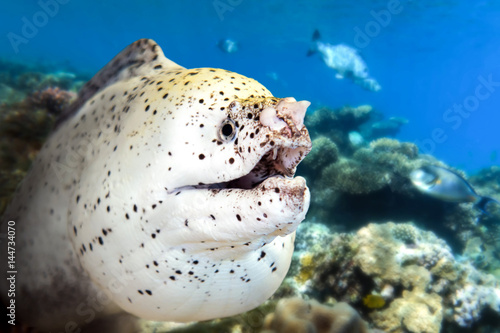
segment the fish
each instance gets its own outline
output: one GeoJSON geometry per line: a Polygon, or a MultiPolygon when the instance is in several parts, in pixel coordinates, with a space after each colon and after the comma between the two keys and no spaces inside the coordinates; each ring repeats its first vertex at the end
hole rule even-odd
{"type": "Polygon", "coordinates": [[[486,207],[491,203],[500,204],[500,202],[492,198],[477,194],[472,185],[468,182],[459,174],[449,169],[434,165],[429,165],[414,170],[410,173],[409,177],[414,186],[420,191],[425,194],[444,201],[458,203],[473,203],[480,211],[487,213],[486,207]]]}
{"type": "Polygon", "coordinates": [[[336,72],[335,78],[342,79],[346,78],[350,79],[356,84],[367,90],[376,92],[381,90],[381,85],[373,78],[369,77],[367,64],[356,49],[345,44],[332,45],[321,41],[321,37],[319,31],[315,29],[312,39],[313,45],[306,55],[310,56],[316,53],[320,54],[323,61],[328,67],[334,69],[336,72]]]}
{"type": "Polygon", "coordinates": [[[372,309],[379,309],[385,306],[386,302],[383,296],[379,295],[369,294],[370,295],[366,295],[363,299],[363,303],[367,308],[372,309]]]}
{"type": "MultiPolygon", "coordinates": [[[[16,291],[16,319],[43,330],[59,330],[69,323],[74,327],[87,324],[96,318],[124,312],[149,320],[187,322],[232,316],[255,308],[269,298],[281,284],[290,266],[296,230],[309,208],[310,194],[304,178],[295,175],[296,168],[311,149],[311,140],[303,121],[309,102],[275,97],[257,81],[230,71],[214,68],[187,69],[166,58],[159,45],[151,39],[141,39],[128,46],[86,83],[39,152],[30,170],[18,188],[2,219],[1,232],[6,234],[10,225],[15,224],[16,246],[16,291]]],[[[9,282],[3,277],[0,286],[3,301],[8,303],[9,282]]],[[[7,243],[1,238],[1,257],[7,263],[7,243]]]]}
{"type": "Polygon", "coordinates": [[[217,45],[221,51],[231,54],[237,52],[239,49],[239,43],[235,41],[232,39],[226,38],[228,39],[223,39],[218,41],[217,45]]]}

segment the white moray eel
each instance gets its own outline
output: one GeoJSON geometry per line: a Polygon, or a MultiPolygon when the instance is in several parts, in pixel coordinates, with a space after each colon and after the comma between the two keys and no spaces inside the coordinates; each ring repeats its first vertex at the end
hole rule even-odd
{"type": "MultiPolygon", "coordinates": [[[[86,84],[41,150],[2,218],[2,232],[6,233],[8,220],[16,220],[17,316],[22,322],[44,329],[56,329],[71,323],[84,324],[94,319],[88,310],[94,301],[97,316],[124,311],[146,319],[185,322],[230,316],[255,308],[273,294],[286,275],[291,259],[296,228],[304,218],[309,206],[309,192],[303,178],[294,176],[296,166],[311,149],[311,142],[303,121],[309,102],[275,98],[267,89],[253,79],[225,70],[209,68],[186,69],[165,58],[159,46],[151,40],[143,39],[128,46],[86,84]]],[[[4,278],[0,280],[2,297],[7,297],[8,281],[4,278]]],[[[7,262],[7,247],[3,238],[0,251],[3,259],[7,262]]]]}

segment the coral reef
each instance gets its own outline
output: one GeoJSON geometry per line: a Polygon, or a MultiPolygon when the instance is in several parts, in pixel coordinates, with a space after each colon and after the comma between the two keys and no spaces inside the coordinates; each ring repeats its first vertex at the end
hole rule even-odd
{"type": "Polygon", "coordinates": [[[347,106],[337,110],[332,110],[326,107],[319,108],[312,113],[306,115],[305,122],[312,138],[316,138],[321,135],[329,138],[338,145],[341,151],[345,151],[349,150],[351,145],[348,132],[359,131],[361,125],[369,121],[373,111],[372,107],[368,105],[363,105],[355,108],[347,106]]]}
{"type": "Polygon", "coordinates": [[[368,147],[363,147],[358,149],[349,157],[343,157],[325,167],[320,176],[320,183],[325,187],[332,188],[346,193],[355,194],[369,193],[379,190],[388,185],[393,191],[400,192],[413,192],[413,188],[408,180],[408,176],[411,171],[423,165],[426,162],[417,158],[418,154],[418,149],[414,144],[408,143],[401,143],[393,139],[383,138],[371,142],[368,147]]]}
{"type": "Polygon", "coordinates": [[[368,142],[379,138],[396,136],[404,125],[408,123],[408,120],[401,117],[391,117],[385,120],[383,114],[374,110],[370,105],[363,105],[356,107],[347,106],[333,110],[327,107],[321,107],[306,116],[305,122],[310,132],[312,138],[316,138],[322,135],[334,141],[339,147],[343,154],[349,154],[359,145],[363,142],[368,142]]]}
{"type": "MultiPolygon", "coordinates": [[[[297,229],[296,250],[288,276],[281,287],[269,301],[257,308],[239,316],[173,328],[167,324],[140,320],[138,324],[141,331],[198,332],[338,332],[377,332],[363,323],[362,318],[370,325],[388,332],[458,332],[465,330],[487,332],[500,331],[500,207],[492,204],[488,208],[490,215],[483,214],[470,204],[457,204],[443,202],[418,193],[407,177],[411,171],[428,164],[447,166],[430,156],[420,155],[416,145],[381,136],[395,136],[408,121],[400,118],[385,119],[368,105],[335,109],[322,108],[307,116],[305,122],[313,140],[313,149],[298,168],[298,174],[306,177],[312,194],[308,220],[297,229]],[[492,317],[492,325],[485,320],[492,317]]],[[[54,125],[56,118],[71,101],[84,81],[81,76],[62,71],[51,71],[21,64],[14,64],[0,60],[0,181],[3,185],[0,191],[0,215],[54,125]]],[[[469,178],[478,193],[500,199],[500,167],[494,166],[469,178]]]]}
{"type": "MultiPolygon", "coordinates": [[[[322,302],[328,302],[332,299],[348,302],[361,312],[372,325],[387,332],[440,332],[443,328],[476,327],[480,325],[484,311],[490,311],[500,321],[500,283],[494,276],[481,272],[471,265],[465,257],[456,260],[448,244],[431,232],[421,230],[411,224],[396,224],[391,222],[382,224],[370,224],[354,234],[332,234],[330,245],[315,253],[302,252],[301,258],[307,255],[322,259],[310,261],[305,269],[313,272],[309,281],[303,283],[301,279],[294,279],[298,286],[305,294],[316,298],[322,302]],[[376,296],[384,299],[386,304],[367,303],[367,295],[377,300],[376,296]]],[[[300,273],[303,269],[303,260],[295,260],[293,264],[298,266],[295,271],[300,273]]]]}
{"type": "MultiPolygon", "coordinates": [[[[472,324],[480,319],[482,311],[487,307],[496,312],[500,312],[500,291],[499,282],[493,278],[485,279],[482,276],[476,277],[467,276],[468,283],[460,289],[456,290],[452,298],[454,307],[453,312],[449,310],[449,314],[461,327],[470,327],[472,324]],[[483,285],[478,285],[480,283],[483,285]]],[[[471,275],[477,275],[472,273],[471,275]]]]}
{"type": "MultiPolygon", "coordinates": [[[[500,166],[495,165],[488,168],[484,169],[480,171],[476,174],[470,177],[470,182],[481,195],[488,196],[495,199],[500,203],[500,166]]],[[[500,224],[500,204],[490,203],[487,208],[489,213],[485,217],[485,223],[492,225],[496,225],[500,224]]],[[[500,233],[499,236],[500,241],[500,233]]]]}
{"type": "MultiPolygon", "coordinates": [[[[298,173],[306,178],[311,191],[311,205],[309,211],[309,220],[335,225],[344,225],[349,230],[354,230],[371,222],[392,220],[398,222],[412,220],[417,225],[429,228],[445,239],[455,249],[459,251],[463,249],[470,238],[478,236],[486,242],[486,238],[496,234],[500,240],[500,230],[495,229],[500,223],[500,207],[490,204],[493,215],[482,214],[471,204],[458,204],[441,201],[418,192],[409,179],[410,171],[431,164],[453,169],[429,155],[420,155],[415,144],[388,138],[376,138],[381,134],[391,134],[377,130],[389,127],[389,123],[402,125],[407,122],[405,119],[393,117],[386,121],[369,106],[364,105],[356,108],[347,107],[337,110],[321,108],[306,117],[305,122],[313,140],[313,149],[298,168],[298,173]],[[488,225],[487,230],[482,230],[478,226],[488,225]]],[[[488,186],[496,181],[498,186],[498,170],[494,168],[483,173],[481,178],[473,177],[470,181],[477,182],[479,193],[492,196],[496,196],[495,187],[488,186]]],[[[454,171],[465,177],[464,173],[459,170],[454,171]]]]}
{"type": "Polygon", "coordinates": [[[22,179],[45,139],[53,129],[57,117],[76,95],[75,91],[80,87],[81,83],[74,74],[62,72],[50,73],[36,72],[30,67],[0,61],[0,181],[3,185],[0,191],[0,214],[4,211],[14,190],[22,179]]]}
{"type": "Polygon", "coordinates": [[[392,229],[392,236],[396,239],[401,241],[406,244],[416,244],[418,234],[416,229],[413,225],[409,224],[396,224],[392,229]]]}
{"type": "Polygon", "coordinates": [[[76,98],[76,93],[60,89],[59,87],[50,87],[43,90],[39,90],[34,92],[33,94],[29,96],[29,100],[30,104],[34,107],[38,107],[46,109],[50,113],[55,115],[59,115],[66,106],[68,106],[72,99],[76,98]]]}
{"type": "Polygon", "coordinates": [[[332,140],[324,136],[320,136],[312,141],[312,148],[308,155],[308,158],[303,161],[303,168],[315,173],[319,172],[327,166],[338,161],[339,155],[338,147],[332,140]]]}
{"type": "Polygon", "coordinates": [[[489,168],[481,170],[475,175],[471,176],[470,181],[473,184],[478,188],[484,189],[485,195],[489,195],[496,194],[500,193],[500,166],[494,165],[489,168]],[[489,190],[491,193],[486,192],[489,190]]]}
{"type": "Polygon", "coordinates": [[[482,228],[485,234],[481,237],[476,236],[469,239],[466,244],[463,254],[463,256],[467,258],[473,266],[484,271],[496,276],[496,278],[500,280],[500,249],[498,226],[494,232],[488,232],[486,228],[482,228]],[[490,240],[484,243],[484,239],[490,240]]]}
{"type": "Polygon", "coordinates": [[[331,236],[332,230],[327,226],[323,224],[319,223],[314,223],[307,221],[303,221],[297,229],[295,243],[295,249],[296,253],[303,251],[309,251],[316,252],[325,247],[328,246],[331,240],[331,236]]]}

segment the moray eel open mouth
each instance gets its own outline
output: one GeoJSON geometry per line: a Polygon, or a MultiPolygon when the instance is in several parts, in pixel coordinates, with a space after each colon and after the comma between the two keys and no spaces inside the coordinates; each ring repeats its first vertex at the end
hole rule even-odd
{"type": "Polygon", "coordinates": [[[288,147],[284,146],[271,148],[260,160],[250,173],[234,180],[225,183],[217,184],[219,188],[231,188],[250,189],[254,188],[262,182],[270,177],[293,178],[295,174],[296,167],[308,153],[310,149],[310,140],[308,146],[306,141],[302,146],[292,147],[288,147]]]}
{"type": "Polygon", "coordinates": [[[311,141],[307,130],[303,123],[306,110],[310,103],[306,101],[297,102],[294,98],[285,98],[280,100],[274,105],[264,107],[256,121],[263,129],[260,135],[254,139],[256,144],[261,150],[260,158],[249,173],[234,179],[224,182],[198,186],[193,186],[197,188],[226,189],[253,189],[270,177],[285,178],[290,180],[294,177],[297,165],[304,159],[311,149],[311,141]]]}
{"type": "Polygon", "coordinates": [[[311,149],[311,145],[310,141],[305,140],[300,146],[293,147],[280,146],[269,149],[251,171],[247,174],[241,177],[225,182],[192,186],[189,188],[200,189],[253,189],[268,178],[283,178],[290,179],[294,178],[296,167],[311,149]]]}
{"type": "Polygon", "coordinates": [[[297,165],[302,161],[311,149],[311,142],[307,134],[306,139],[301,140],[299,145],[295,144],[288,146],[276,146],[269,149],[261,158],[251,171],[247,174],[235,179],[224,182],[208,184],[204,184],[185,186],[169,191],[170,193],[177,192],[188,189],[254,189],[263,182],[270,178],[285,179],[292,180],[296,178],[295,173],[297,165]]]}

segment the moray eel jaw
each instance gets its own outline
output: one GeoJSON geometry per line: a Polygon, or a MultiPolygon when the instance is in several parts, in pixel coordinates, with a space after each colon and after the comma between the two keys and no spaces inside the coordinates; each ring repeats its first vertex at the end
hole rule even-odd
{"type": "MultiPolygon", "coordinates": [[[[251,168],[239,168],[240,172],[236,176],[224,174],[221,178],[231,178],[227,181],[204,184],[183,186],[171,190],[170,194],[179,199],[178,207],[183,207],[182,202],[191,202],[202,212],[212,209],[230,220],[244,221],[244,229],[251,230],[230,235],[230,231],[224,234],[224,244],[230,244],[231,252],[236,253],[244,245],[244,252],[261,246],[278,236],[286,236],[294,232],[300,222],[304,219],[309,206],[310,194],[303,177],[294,177],[297,166],[311,149],[311,141],[303,120],[306,110],[310,103],[306,101],[297,102],[294,98],[280,98],[252,99],[233,101],[229,107],[228,119],[234,119],[239,131],[237,138],[234,142],[234,152],[242,159],[234,161],[234,165],[241,161],[246,165],[250,164],[251,168]],[[230,213],[231,210],[239,211],[247,208],[242,204],[245,200],[250,202],[250,211],[246,214],[230,213]],[[245,152],[253,153],[242,158],[245,152]],[[186,200],[186,195],[192,198],[186,200]]],[[[202,246],[194,246],[192,250],[202,252],[208,248],[220,248],[222,239],[219,234],[200,230],[200,237],[194,240],[202,246]]],[[[228,229],[237,227],[229,222],[228,229]]],[[[216,228],[221,229],[219,222],[216,228]]],[[[187,214],[179,212],[181,216],[187,214]]]]}

